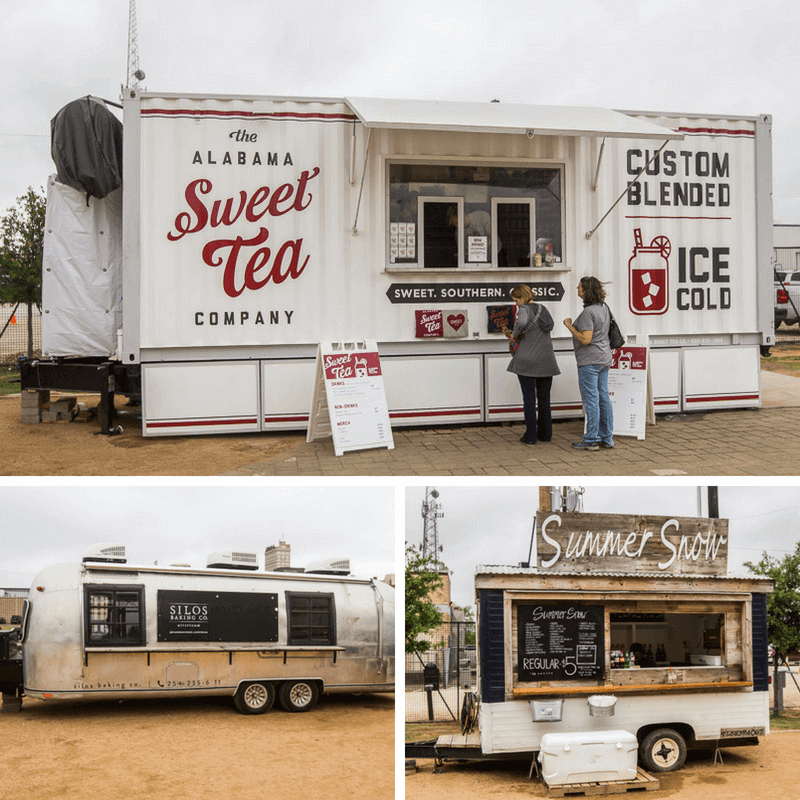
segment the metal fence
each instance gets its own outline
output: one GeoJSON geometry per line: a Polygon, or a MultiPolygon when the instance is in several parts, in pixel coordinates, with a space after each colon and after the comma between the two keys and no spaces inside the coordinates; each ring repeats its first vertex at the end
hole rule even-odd
{"type": "MultiPolygon", "coordinates": [[[[0,304],[0,364],[7,365],[14,365],[20,356],[28,355],[28,308],[26,304],[0,304]]],[[[33,337],[33,356],[39,356],[41,352],[41,308],[35,305],[31,307],[31,324],[33,337]]]]}
{"type": "Polygon", "coordinates": [[[21,618],[23,611],[24,600],[28,598],[29,590],[20,588],[0,588],[0,629],[4,629],[9,627],[13,624],[18,624],[21,618]]]}
{"type": "Polygon", "coordinates": [[[448,622],[430,635],[431,649],[421,654],[406,654],[405,716],[406,722],[441,721],[458,720],[465,693],[476,691],[477,656],[476,651],[475,622],[448,622]],[[436,685],[430,682],[431,676],[438,676],[438,688],[427,688],[436,685]],[[426,675],[425,665],[430,665],[426,675]]]}

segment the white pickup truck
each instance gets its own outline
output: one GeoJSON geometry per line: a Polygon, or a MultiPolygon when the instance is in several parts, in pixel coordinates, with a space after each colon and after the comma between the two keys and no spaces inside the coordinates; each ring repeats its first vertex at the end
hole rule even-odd
{"type": "Polygon", "coordinates": [[[792,325],[800,321],[800,271],[787,272],[778,267],[775,271],[775,327],[776,331],[781,323],[792,325]]]}

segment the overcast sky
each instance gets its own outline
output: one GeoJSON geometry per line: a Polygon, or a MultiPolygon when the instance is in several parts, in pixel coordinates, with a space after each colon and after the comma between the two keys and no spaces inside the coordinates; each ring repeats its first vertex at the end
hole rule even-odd
{"type": "MultiPolygon", "coordinates": [[[[355,96],[596,106],[627,110],[683,111],[738,116],[773,114],[774,221],[800,224],[800,105],[797,101],[797,79],[800,72],[800,15],[793,0],[673,0],[669,3],[641,0],[352,0],[231,0],[137,0],[140,65],[147,75],[143,85],[151,91],[331,97],[355,96]]],[[[117,102],[127,69],[128,0],[0,0],[0,62],[4,74],[0,86],[0,211],[9,207],[28,185],[43,186],[54,168],[49,156],[49,121],[64,104],[89,93],[117,102]]]]}
{"type": "MultiPolygon", "coordinates": [[[[452,599],[457,606],[474,605],[474,577],[476,564],[515,565],[528,559],[534,516],[538,507],[538,486],[466,488],[436,484],[444,517],[437,522],[443,561],[452,572],[452,599]]],[[[748,575],[744,561],[758,562],[764,550],[780,559],[793,550],[800,539],[800,486],[767,487],[719,486],[719,515],[729,521],[728,573],[748,575]]],[[[583,510],[588,513],[644,514],[659,516],[707,517],[707,487],[701,487],[702,509],[698,506],[698,487],[652,486],[584,486],[583,510]]],[[[423,523],[421,509],[426,487],[420,486],[406,489],[406,541],[418,546],[422,543],[423,523]]]]}
{"type": "Polygon", "coordinates": [[[233,549],[256,553],[262,570],[264,550],[282,539],[291,545],[291,565],[303,567],[318,559],[347,556],[355,577],[381,579],[394,572],[395,492],[394,487],[249,487],[180,486],[158,487],[69,486],[0,486],[2,525],[0,556],[0,587],[28,588],[39,570],[54,563],[79,562],[89,546],[102,542],[125,544],[129,563],[142,565],[184,563],[205,569],[208,554],[233,549]]]}

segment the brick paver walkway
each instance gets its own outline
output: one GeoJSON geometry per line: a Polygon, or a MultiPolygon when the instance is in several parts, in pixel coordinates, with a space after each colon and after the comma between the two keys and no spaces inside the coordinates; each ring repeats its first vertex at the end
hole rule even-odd
{"type": "Polygon", "coordinates": [[[576,451],[570,444],[581,437],[582,420],[555,421],[553,442],[528,446],[518,442],[523,430],[522,424],[426,429],[394,429],[394,450],[376,449],[351,452],[339,457],[334,455],[331,438],[306,444],[304,433],[279,434],[293,442],[288,451],[270,461],[258,462],[226,474],[236,476],[400,476],[431,475],[476,476],[530,475],[551,476],[759,476],[800,474],[800,458],[794,460],[791,454],[800,451],[800,406],[665,416],[647,427],[645,441],[617,436],[615,449],[592,452],[576,451]]]}

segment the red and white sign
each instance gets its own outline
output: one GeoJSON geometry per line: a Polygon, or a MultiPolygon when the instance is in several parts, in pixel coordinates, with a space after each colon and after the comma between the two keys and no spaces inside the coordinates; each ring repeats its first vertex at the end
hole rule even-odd
{"type": "Polygon", "coordinates": [[[415,310],[416,332],[416,338],[434,338],[443,336],[443,310],[415,310]]]}
{"type": "Polygon", "coordinates": [[[335,453],[339,457],[346,451],[381,447],[394,448],[378,350],[375,341],[356,343],[321,343],[318,348],[317,369],[307,440],[312,441],[319,436],[332,434],[335,453]]]}
{"type": "Polygon", "coordinates": [[[469,335],[468,314],[466,309],[448,311],[444,313],[444,336],[447,338],[465,338],[469,335]]]}
{"type": "Polygon", "coordinates": [[[648,352],[646,347],[634,347],[624,346],[613,351],[613,362],[609,371],[608,386],[613,409],[614,425],[613,434],[635,436],[642,441],[645,437],[645,428],[647,416],[647,398],[648,352]]]}
{"type": "Polygon", "coordinates": [[[219,347],[311,343],[333,336],[354,336],[357,332],[331,326],[320,300],[342,276],[332,271],[332,252],[350,258],[345,224],[328,225],[331,209],[348,205],[340,187],[349,186],[341,159],[325,154],[346,152],[354,119],[343,104],[276,103],[206,99],[195,101],[161,98],[143,98],[140,113],[141,169],[139,234],[141,253],[141,343],[143,347],[219,347]]]}

